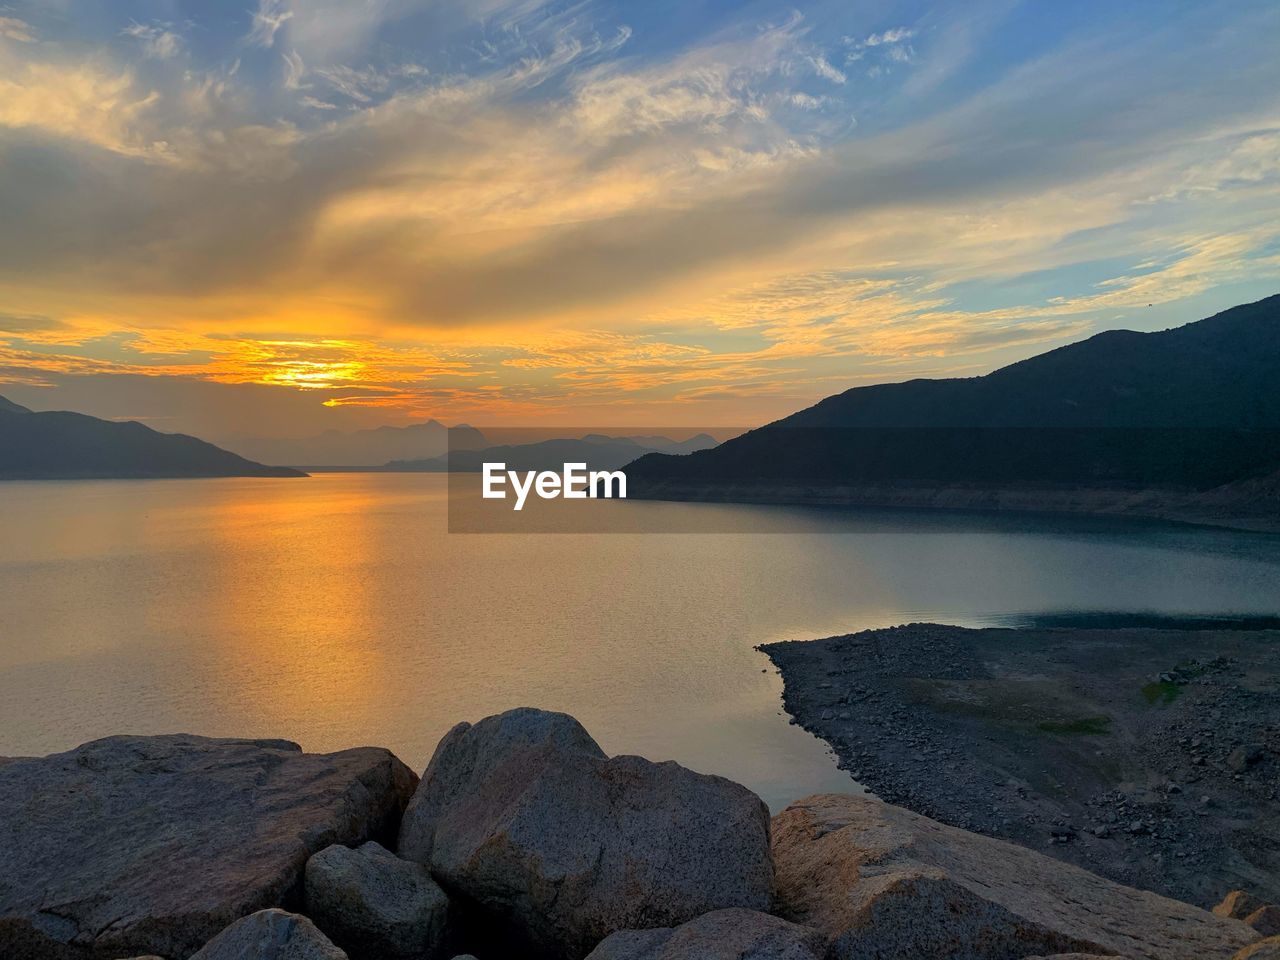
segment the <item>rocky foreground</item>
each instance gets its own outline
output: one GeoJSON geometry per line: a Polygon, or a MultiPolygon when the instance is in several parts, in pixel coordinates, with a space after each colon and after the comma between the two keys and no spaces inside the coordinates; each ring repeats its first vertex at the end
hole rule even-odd
{"type": "Polygon", "coordinates": [[[444,960],[451,957],[635,960],[1020,960],[1048,957],[1120,956],[1136,960],[1265,960],[1280,957],[1277,908],[1238,890],[1213,912],[1121,885],[1022,847],[964,831],[871,798],[830,795],[802,799],[772,819],[757,796],[732,781],[630,756],[608,757],[573,717],[525,708],[456,727],[442,740],[421,781],[388,751],[370,748],[310,756],[288,741],[213,740],[189,736],[107,738],[52,757],[0,760],[0,956],[7,960],[111,960],[129,957],[211,960],[444,960]]]}
{"type": "Polygon", "coordinates": [[[1231,889],[1246,888],[1272,902],[1280,901],[1280,630],[1112,628],[1000,629],[973,630],[934,624],[914,624],[817,641],[776,643],[763,648],[783,672],[786,708],[798,723],[833,746],[841,766],[881,798],[962,828],[1016,842],[1124,883],[1209,907],[1231,889]]]}

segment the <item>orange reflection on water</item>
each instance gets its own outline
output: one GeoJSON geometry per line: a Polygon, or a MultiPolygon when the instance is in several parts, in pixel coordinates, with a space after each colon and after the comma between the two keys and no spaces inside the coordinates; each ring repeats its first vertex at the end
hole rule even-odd
{"type": "Polygon", "coordinates": [[[374,522],[374,514],[387,503],[358,482],[345,484],[339,493],[326,483],[315,495],[299,496],[296,486],[314,482],[300,479],[296,484],[260,483],[247,498],[240,490],[215,507],[206,520],[213,539],[199,614],[210,636],[204,678],[210,695],[278,730],[303,729],[320,710],[348,722],[351,730],[366,728],[395,662],[385,644],[385,586],[375,569],[377,558],[385,554],[386,526],[374,522]]]}

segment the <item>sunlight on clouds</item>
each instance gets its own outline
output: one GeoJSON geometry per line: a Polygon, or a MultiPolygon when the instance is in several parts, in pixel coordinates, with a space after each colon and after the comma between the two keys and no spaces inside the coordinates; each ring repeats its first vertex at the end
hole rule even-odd
{"type": "Polygon", "coordinates": [[[938,12],[922,19],[820,8],[698,22],[673,42],[647,8],[526,0],[255,1],[224,25],[126,18],[100,37],[76,35],[78,24],[0,16],[0,202],[18,213],[0,236],[0,381],[28,384],[113,374],[252,387],[382,419],[425,416],[571,417],[575,410],[730,411],[775,415],[843,386],[876,378],[973,372],[1230,285],[1280,278],[1280,70],[1248,43],[1275,15],[1240,10],[1239,27],[1191,62],[1161,34],[1056,38],[1044,52],[979,63],[1003,14],[938,12]],[[1170,83],[1197,92],[1169,107],[1170,83]],[[1240,75],[1229,90],[1219,82],[1225,61],[1240,75]]]}
{"type": "Polygon", "coordinates": [[[165,140],[147,138],[140,128],[139,121],[159,100],[159,93],[136,91],[133,74],[127,70],[117,71],[91,63],[64,66],[47,63],[20,64],[0,53],[0,127],[23,128],[83,141],[122,155],[154,160],[167,160],[173,156],[165,140]]]}

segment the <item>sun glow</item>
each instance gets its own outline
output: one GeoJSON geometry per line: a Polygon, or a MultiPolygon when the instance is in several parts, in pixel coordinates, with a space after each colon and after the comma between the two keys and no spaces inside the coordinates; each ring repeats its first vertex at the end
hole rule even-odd
{"type": "Polygon", "coordinates": [[[190,411],[224,410],[222,431],[246,410],[266,405],[301,432],[423,419],[697,424],[763,422],[858,383],[979,373],[1104,328],[1161,329],[1273,291],[1280,274],[1280,63],[1260,38],[1275,35],[1274,3],[1184,5],[1155,32],[1116,12],[1079,18],[1047,3],[1018,27],[982,2],[942,9],[924,22],[910,5],[722,5],[677,42],[648,5],[525,2],[321,4],[255,34],[233,16],[145,24],[70,0],[64,15],[21,3],[0,29],[0,244],[0,392],[45,409],[72,395],[86,412],[149,418],[198,433],[190,411]],[[360,29],[316,32],[340,8],[360,29]]]}

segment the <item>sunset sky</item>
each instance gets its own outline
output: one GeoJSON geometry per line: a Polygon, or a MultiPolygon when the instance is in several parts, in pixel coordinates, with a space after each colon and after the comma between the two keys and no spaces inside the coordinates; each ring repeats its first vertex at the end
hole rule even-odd
{"type": "Polygon", "coordinates": [[[978,373],[1106,328],[1162,329],[1280,291],[1280,4],[1265,2],[634,2],[511,0],[48,0],[0,3],[0,394],[39,409],[70,409],[208,436],[292,435],[429,418],[485,424],[756,425],[858,383],[978,373]]]}

